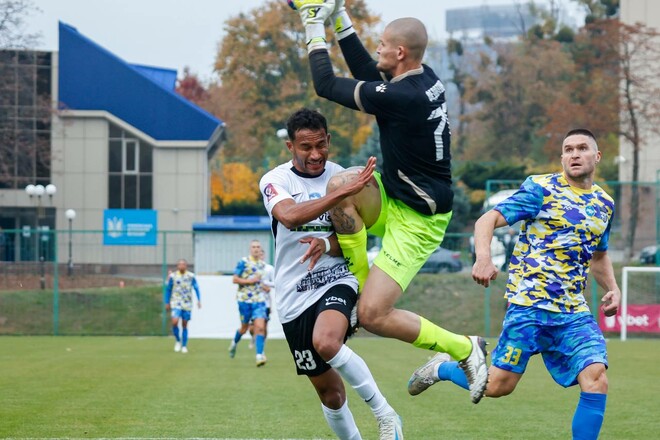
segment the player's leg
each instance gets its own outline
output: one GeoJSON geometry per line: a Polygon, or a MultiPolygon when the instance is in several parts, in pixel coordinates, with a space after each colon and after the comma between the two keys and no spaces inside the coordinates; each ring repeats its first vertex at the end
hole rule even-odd
{"type": "Polygon", "coordinates": [[[349,327],[350,314],[357,296],[351,287],[344,285],[337,285],[330,289],[319,302],[317,310],[319,313],[314,326],[313,335],[313,345],[315,350],[327,364],[336,369],[344,380],[351,385],[356,392],[370,407],[379,424],[380,438],[384,439],[395,438],[397,434],[402,437],[401,419],[380,391],[368,367],[362,358],[351,350],[345,343],[349,327]]]}
{"type": "Polygon", "coordinates": [[[340,440],[360,440],[361,436],[348,405],[343,382],[338,373],[334,369],[330,369],[320,375],[316,376],[309,376],[310,381],[314,387],[321,401],[323,414],[328,424],[340,440]]]}
{"type": "Polygon", "coordinates": [[[191,318],[191,312],[182,310],[181,322],[182,328],[182,332],[181,343],[182,347],[181,350],[183,354],[188,352],[187,346],[188,340],[188,323],[191,318]]]}
{"type": "Polygon", "coordinates": [[[233,339],[230,344],[228,349],[230,357],[234,359],[237,347],[242,337],[247,331],[249,327],[249,323],[251,319],[252,311],[252,303],[243,302],[239,301],[238,304],[239,314],[241,325],[237,330],[233,339]]]}
{"type": "Polygon", "coordinates": [[[332,369],[315,350],[313,344],[313,333],[317,315],[316,305],[309,308],[292,321],[283,323],[284,333],[296,366],[297,374],[307,376],[315,388],[322,403],[323,414],[331,428],[340,439],[348,439],[353,440],[362,439],[348,406],[343,383],[337,371],[332,369]]]}
{"type": "MultiPolygon", "coordinates": [[[[512,305],[507,310],[502,331],[499,337],[498,344],[492,354],[492,364],[489,370],[489,377],[485,395],[489,397],[501,397],[512,393],[520,380],[532,355],[539,351],[538,345],[541,329],[535,317],[536,312],[530,308],[512,305]]],[[[439,353],[428,362],[416,370],[411,377],[408,384],[408,390],[411,395],[417,395],[439,381],[449,381],[465,389],[469,389],[468,383],[465,373],[458,362],[454,361],[445,353],[439,353]]]]}
{"type": "Polygon", "coordinates": [[[579,401],[573,418],[572,427],[574,440],[588,440],[597,439],[601,429],[605,412],[608,383],[606,374],[607,360],[606,343],[601,331],[591,313],[565,314],[548,312],[555,324],[547,330],[553,343],[543,355],[544,361],[554,380],[564,387],[568,387],[579,384],[581,389],[579,401]]]}
{"type": "Polygon", "coordinates": [[[255,344],[256,362],[257,368],[266,364],[266,359],[264,353],[266,320],[265,322],[266,310],[265,303],[257,303],[253,313],[253,324],[255,339],[255,344]]]}
{"type": "MultiPolygon", "coordinates": [[[[369,271],[367,252],[367,230],[379,222],[384,191],[379,181],[380,177],[377,172],[370,183],[361,191],[357,194],[347,198],[330,211],[333,224],[336,231],[338,240],[351,271],[358,279],[360,290],[363,288],[369,271]]],[[[331,193],[357,178],[363,167],[352,167],[332,177],[328,183],[327,192],[331,193]]],[[[380,235],[375,231],[371,232],[380,235]]]]}
{"type": "Polygon", "coordinates": [[[180,337],[179,326],[180,314],[181,310],[173,308],[171,311],[171,319],[172,333],[175,338],[175,342],[174,351],[178,353],[181,349],[181,341],[180,337]]]}

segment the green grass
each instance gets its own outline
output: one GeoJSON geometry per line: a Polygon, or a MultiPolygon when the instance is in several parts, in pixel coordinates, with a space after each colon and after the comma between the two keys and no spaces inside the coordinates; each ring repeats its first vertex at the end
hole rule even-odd
{"type": "MultiPolygon", "coordinates": [[[[189,355],[173,353],[171,338],[101,337],[0,337],[0,437],[25,438],[159,437],[282,438],[334,438],[323,418],[316,394],[306,379],[295,375],[294,366],[284,341],[268,341],[269,364],[263,368],[255,368],[253,355],[242,342],[235,360],[228,359],[225,340],[191,340],[189,355]]],[[[466,392],[447,383],[441,383],[420,396],[410,398],[406,391],[406,382],[411,371],[426,359],[429,354],[399,342],[377,338],[355,338],[348,344],[365,358],[385,395],[403,417],[406,439],[570,439],[570,424],[579,393],[578,388],[562,389],[552,381],[538,357],[534,359],[515,394],[498,400],[485,399],[478,405],[472,405],[466,392]]],[[[610,341],[610,394],[601,440],[655,439],[660,431],[658,385],[659,343],[650,339],[624,342],[610,341]]],[[[375,422],[368,408],[352,390],[348,390],[350,405],[365,439],[376,439],[375,422]]]]}

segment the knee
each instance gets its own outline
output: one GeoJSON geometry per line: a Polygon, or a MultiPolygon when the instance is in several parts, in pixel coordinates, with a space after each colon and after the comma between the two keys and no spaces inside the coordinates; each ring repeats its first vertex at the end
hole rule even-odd
{"type": "Polygon", "coordinates": [[[326,362],[332,359],[339,351],[344,341],[335,336],[324,332],[315,332],[313,336],[313,345],[315,350],[326,362]]]}
{"type": "Polygon", "coordinates": [[[346,399],[344,394],[338,389],[333,388],[330,388],[319,391],[319,395],[320,399],[324,406],[331,409],[336,410],[340,408],[344,405],[346,399]]]}
{"type": "Polygon", "coordinates": [[[382,312],[379,308],[364,301],[360,301],[358,304],[358,318],[361,327],[368,331],[373,333],[378,331],[382,327],[383,323],[383,316],[382,312]]]}
{"type": "Polygon", "coordinates": [[[328,182],[326,189],[326,193],[330,193],[335,191],[342,187],[356,178],[359,174],[363,167],[352,167],[343,171],[332,176],[328,182]]]}
{"type": "Polygon", "coordinates": [[[516,384],[504,381],[496,381],[490,380],[487,386],[486,395],[491,398],[496,398],[506,396],[510,394],[514,391],[516,384]]]}
{"type": "Polygon", "coordinates": [[[606,394],[608,391],[608,380],[606,374],[606,367],[602,364],[592,364],[585,369],[581,374],[581,377],[579,381],[582,391],[592,393],[606,394]]]}

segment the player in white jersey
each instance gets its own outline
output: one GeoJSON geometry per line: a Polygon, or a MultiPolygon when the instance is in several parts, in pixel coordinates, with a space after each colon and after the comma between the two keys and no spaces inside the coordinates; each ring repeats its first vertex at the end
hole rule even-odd
{"type": "Polygon", "coordinates": [[[266,173],[259,183],[266,208],[272,220],[272,230],[275,240],[275,285],[277,289],[276,306],[299,375],[306,375],[318,393],[326,421],[340,439],[361,439],[360,434],[347,404],[342,378],[352,386],[371,408],[379,423],[380,439],[403,439],[399,417],[380,392],[365,362],[345,344],[350,328],[349,324],[351,312],[357,300],[357,281],[348,269],[333,231],[328,210],[345,198],[358,192],[371,181],[376,159],[371,157],[357,180],[335,192],[326,196],[326,185],[334,174],[343,170],[340,165],[327,161],[330,138],[325,118],[319,112],[301,108],[287,120],[287,146],[292,155],[292,160],[266,173]]]}

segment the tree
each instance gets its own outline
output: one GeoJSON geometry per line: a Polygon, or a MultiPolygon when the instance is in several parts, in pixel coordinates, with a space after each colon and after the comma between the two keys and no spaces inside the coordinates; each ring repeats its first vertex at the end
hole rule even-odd
{"type": "MultiPolygon", "coordinates": [[[[328,119],[332,136],[333,159],[346,163],[353,152],[364,143],[371,125],[370,117],[317,97],[314,91],[304,45],[304,30],[296,13],[292,12],[285,2],[278,0],[271,0],[246,14],[241,14],[225,22],[226,35],[219,46],[215,67],[220,79],[218,84],[211,86],[209,103],[204,107],[222,118],[228,126],[227,156],[249,160],[253,167],[261,166],[264,155],[264,146],[284,124],[287,117],[298,108],[305,106],[319,109],[328,119]]],[[[375,48],[373,29],[380,19],[368,11],[364,0],[356,0],[347,5],[355,26],[369,50],[375,48]]],[[[338,75],[348,76],[349,72],[338,53],[337,44],[331,44],[331,55],[338,75]]],[[[279,142],[278,156],[284,153],[279,142]]]]}
{"type": "Polygon", "coordinates": [[[27,33],[26,28],[26,18],[39,10],[31,0],[0,0],[0,50],[11,49],[25,49],[33,47],[37,45],[41,37],[41,33],[27,33]]]}
{"type": "Polygon", "coordinates": [[[192,73],[187,65],[183,70],[183,77],[177,80],[175,91],[183,97],[199,106],[203,107],[206,102],[209,99],[210,95],[208,91],[201,82],[196,74],[192,73]]]}
{"type": "Polygon", "coordinates": [[[231,163],[225,162],[217,169],[211,173],[211,209],[213,213],[226,214],[236,214],[235,209],[238,205],[242,211],[249,210],[254,210],[261,211],[257,208],[263,208],[261,205],[261,197],[258,185],[260,176],[249,168],[246,164],[237,162],[231,163]]]}

